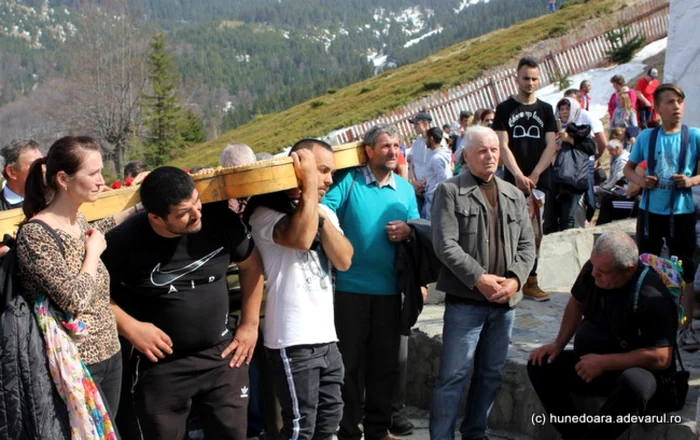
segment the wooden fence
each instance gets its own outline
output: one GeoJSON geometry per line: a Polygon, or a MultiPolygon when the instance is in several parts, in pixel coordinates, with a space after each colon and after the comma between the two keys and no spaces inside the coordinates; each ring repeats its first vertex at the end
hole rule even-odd
{"type": "MultiPolygon", "coordinates": [[[[360,139],[367,130],[378,123],[388,123],[396,126],[403,138],[410,138],[414,133],[412,126],[407,120],[423,109],[427,110],[433,117],[433,125],[440,127],[458,120],[461,110],[475,110],[479,108],[495,109],[497,104],[517,92],[515,82],[516,68],[504,66],[493,74],[436,94],[429,96],[372,120],[361,123],[335,133],[330,137],[333,144],[343,144],[360,139]]],[[[623,19],[620,27],[610,27],[603,32],[585,40],[548,54],[540,59],[540,86],[545,86],[557,81],[562,74],[573,75],[608,64],[606,53],[614,47],[607,37],[608,32],[615,30],[626,31],[627,39],[638,35],[645,36],[647,43],[666,37],[668,30],[670,0],[649,0],[632,6],[634,15],[623,19]]]]}

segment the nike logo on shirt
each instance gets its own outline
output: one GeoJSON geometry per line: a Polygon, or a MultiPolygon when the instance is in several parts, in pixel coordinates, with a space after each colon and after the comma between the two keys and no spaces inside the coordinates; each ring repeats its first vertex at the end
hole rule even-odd
{"type": "Polygon", "coordinates": [[[154,286],[160,287],[168,285],[189,274],[197,270],[220,253],[225,247],[221,247],[198,260],[191,263],[181,268],[165,271],[161,270],[161,265],[159,262],[152,271],[151,276],[151,281],[154,286]]]}

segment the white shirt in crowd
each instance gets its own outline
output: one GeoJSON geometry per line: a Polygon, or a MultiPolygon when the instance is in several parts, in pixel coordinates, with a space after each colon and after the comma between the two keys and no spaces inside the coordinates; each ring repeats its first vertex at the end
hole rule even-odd
{"type": "MultiPolygon", "coordinates": [[[[286,215],[265,207],[258,207],[250,218],[253,238],[262,258],[267,279],[267,293],[264,324],[264,346],[271,349],[279,349],[299,345],[331,343],[337,341],[334,320],[333,285],[330,262],[325,255],[320,245],[314,250],[302,251],[277,245],[273,240],[274,226],[286,215]]],[[[324,227],[334,227],[340,231],[338,219],[334,212],[324,205],[319,205],[328,218],[324,227]]]]}
{"type": "Polygon", "coordinates": [[[433,150],[429,150],[429,159],[427,165],[426,177],[425,200],[421,217],[425,219],[431,219],[430,213],[433,196],[438,184],[451,177],[453,172],[450,169],[451,157],[451,153],[441,147],[433,150]]]}
{"type": "Polygon", "coordinates": [[[427,163],[429,158],[428,154],[429,150],[426,144],[424,136],[418,136],[407,153],[407,158],[411,157],[415,178],[418,182],[426,179],[427,169],[427,163]]]}

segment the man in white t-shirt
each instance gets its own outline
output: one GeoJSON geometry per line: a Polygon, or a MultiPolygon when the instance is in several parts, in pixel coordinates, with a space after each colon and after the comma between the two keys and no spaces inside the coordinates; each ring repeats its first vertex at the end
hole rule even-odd
{"type": "Polygon", "coordinates": [[[345,272],[350,266],[353,253],[352,245],[344,236],[335,213],[329,207],[319,204],[332,182],[332,174],[336,168],[332,147],[325,142],[314,139],[304,139],[294,145],[290,152],[300,188],[252,198],[245,213],[252,230],[252,235],[261,254],[267,279],[267,296],[264,325],[264,342],[270,362],[276,391],[282,410],[283,427],[279,436],[290,439],[331,439],[338,428],[342,415],[341,387],[344,377],[344,366],[336,344],[337,340],[334,319],[333,286],[332,267],[345,272]]]}
{"type": "Polygon", "coordinates": [[[431,216],[430,212],[432,204],[432,199],[438,184],[451,177],[452,173],[450,169],[451,155],[447,150],[441,147],[441,142],[443,138],[442,130],[436,127],[432,127],[425,133],[429,151],[429,158],[426,173],[426,184],[424,196],[424,202],[421,213],[421,218],[430,220],[431,216]]]}
{"type": "Polygon", "coordinates": [[[409,181],[414,187],[419,204],[419,211],[422,205],[426,182],[427,165],[429,158],[429,150],[426,143],[426,132],[431,127],[432,117],[428,112],[420,112],[414,117],[408,120],[413,125],[418,136],[407,153],[407,160],[409,164],[409,181]]]}

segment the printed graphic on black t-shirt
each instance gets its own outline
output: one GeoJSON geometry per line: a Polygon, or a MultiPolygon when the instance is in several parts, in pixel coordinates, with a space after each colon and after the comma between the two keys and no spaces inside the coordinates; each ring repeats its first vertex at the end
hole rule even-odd
{"type": "MultiPolygon", "coordinates": [[[[533,171],[546,147],[546,132],[556,132],[557,125],[551,105],[538,99],[534,104],[521,104],[512,97],[497,106],[493,129],[497,131],[506,131],[508,135],[508,145],[513,154],[518,165],[525,176],[529,176],[533,171]]],[[[549,168],[540,176],[538,187],[549,188],[550,184],[549,177],[549,168]]],[[[505,179],[514,184],[514,177],[506,168],[505,179]]]]}
{"type": "Polygon", "coordinates": [[[110,273],[112,289],[111,294],[116,303],[136,319],[152,323],[169,335],[173,342],[174,349],[187,351],[205,349],[232,338],[228,325],[229,301],[226,273],[230,262],[239,262],[247,259],[254,247],[253,241],[244,225],[236,214],[229,210],[226,203],[215,203],[202,206],[202,229],[199,233],[173,238],[166,238],[154,233],[145,214],[133,217],[107,234],[107,248],[102,257],[110,273]]]}

